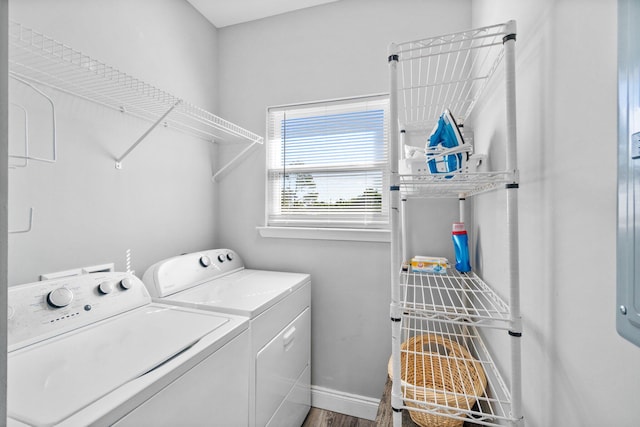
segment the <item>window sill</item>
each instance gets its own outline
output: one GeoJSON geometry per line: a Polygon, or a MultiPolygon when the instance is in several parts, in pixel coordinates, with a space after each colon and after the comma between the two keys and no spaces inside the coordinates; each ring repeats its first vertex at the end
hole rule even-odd
{"type": "Polygon", "coordinates": [[[381,229],[350,229],[328,228],[287,227],[256,227],[261,236],[267,238],[280,238],[299,239],[322,240],[359,241],[372,242],[390,242],[390,231],[381,229]]]}

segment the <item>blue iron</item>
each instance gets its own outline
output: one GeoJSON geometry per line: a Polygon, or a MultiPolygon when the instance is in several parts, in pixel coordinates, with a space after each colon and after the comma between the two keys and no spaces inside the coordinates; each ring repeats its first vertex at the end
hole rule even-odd
{"type": "Polygon", "coordinates": [[[426,159],[430,173],[437,174],[460,172],[464,171],[469,157],[469,153],[472,149],[470,144],[466,144],[458,126],[453,116],[447,108],[442,114],[428,139],[427,146],[425,149],[426,159]]]}

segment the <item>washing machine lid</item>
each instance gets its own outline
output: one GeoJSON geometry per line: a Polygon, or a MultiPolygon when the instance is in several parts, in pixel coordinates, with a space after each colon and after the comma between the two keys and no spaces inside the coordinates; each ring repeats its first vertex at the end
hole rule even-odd
{"type": "Polygon", "coordinates": [[[226,316],[157,304],[149,304],[143,307],[103,321],[9,353],[8,358],[8,413],[9,417],[31,425],[48,426],[62,422],[80,410],[123,385],[156,369],[162,369],[163,364],[191,347],[203,337],[217,330],[222,333],[230,320],[226,316]]]}
{"type": "Polygon", "coordinates": [[[163,302],[183,305],[195,308],[211,310],[240,315],[254,318],[262,313],[311,280],[309,274],[246,269],[204,283],[192,288],[169,296],[162,299],[163,302]]]}

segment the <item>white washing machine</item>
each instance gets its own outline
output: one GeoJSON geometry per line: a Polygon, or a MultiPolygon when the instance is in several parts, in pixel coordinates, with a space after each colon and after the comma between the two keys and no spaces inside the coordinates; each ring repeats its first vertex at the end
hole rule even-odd
{"type": "Polygon", "coordinates": [[[251,352],[249,398],[249,426],[299,427],[305,419],[310,407],[310,352],[311,340],[310,293],[311,287],[310,276],[306,274],[245,269],[242,260],[234,251],[227,249],[217,249],[178,256],[156,263],[145,272],[143,280],[154,300],[176,305],[250,317],[251,352]]]}
{"type": "Polygon", "coordinates": [[[8,426],[15,426],[155,426],[197,426],[202,425],[247,426],[248,374],[245,369],[249,359],[249,318],[154,303],[140,279],[126,273],[93,273],[69,278],[42,281],[11,287],[8,292],[8,426]]]}

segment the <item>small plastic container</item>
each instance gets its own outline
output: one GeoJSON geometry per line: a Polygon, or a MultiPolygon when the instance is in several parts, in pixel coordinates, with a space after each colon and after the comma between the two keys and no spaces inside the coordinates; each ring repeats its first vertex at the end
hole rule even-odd
{"type": "Polygon", "coordinates": [[[447,271],[448,261],[446,258],[440,257],[420,256],[416,256],[410,260],[411,271],[415,273],[431,273],[446,274],[447,271]]]}
{"type": "Polygon", "coordinates": [[[452,238],[454,246],[456,261],[455,268],[460,272],[467,272],[471,271],[468,243],[468,236],[463,222],[457,222],[453,223],[452,232],[452,238]]]}

